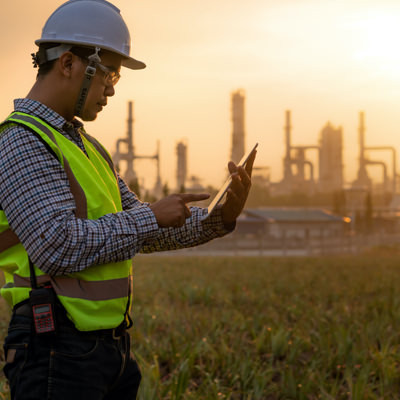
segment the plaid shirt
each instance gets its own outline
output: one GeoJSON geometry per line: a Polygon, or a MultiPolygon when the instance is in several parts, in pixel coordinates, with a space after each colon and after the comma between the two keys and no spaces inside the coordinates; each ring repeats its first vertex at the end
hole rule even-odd
{"type": "MultiPolygon", "coordinates": [[[[6,128],[0,136],[0,204],[6,215],[10,226],[19,238],[35,265],[49,275],[63,275],[83,270],[89,266],[109,263],[130,259],[137,253],[170,250],[199,245],[229,232],[224,227],[219,210],[204,221],[200,221],[206,210],[198,207],[191,207],[192,215],[181,228],[159,228],[154,215],[147,203],[141,202],[118,176],[123,212],[106,215],[96,220],[77,219],[74,214],[75,203],[69,188],[68,179],[62,166],[37,136],[23,126],[11,126],[6,128]]],[[[51,125],[86,153],[78,129],[82,124],[77,120],[68,122],[58,114],[41,103],[28,99],[18,99],[14,101],[15,110],[39,117],[51,125]]]]}

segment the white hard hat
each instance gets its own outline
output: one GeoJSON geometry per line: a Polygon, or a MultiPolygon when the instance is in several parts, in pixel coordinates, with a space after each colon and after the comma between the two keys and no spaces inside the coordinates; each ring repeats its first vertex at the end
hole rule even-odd
{"type": "Polygon", "coordinates": [[[123,56],[122,65],[131,69],[143,69],[146,65],[142,62],[130,57],[130,48],[131,40],[128,28],[123,19],[118,8],[105,0],[69,0],[54,11],[47,21],[42,30],[42,37],[34,42],[38,45],[45,43],[64,43],[68,44],[95,47],[110,51],[123,56]]]}

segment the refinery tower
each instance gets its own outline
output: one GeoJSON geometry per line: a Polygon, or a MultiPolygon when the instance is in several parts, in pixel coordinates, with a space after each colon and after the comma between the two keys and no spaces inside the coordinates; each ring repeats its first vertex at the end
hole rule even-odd
{"type": "Polygon", "coordinates": [[[342,127],[334,128],[329,121],[321,131],[320,136],[320,149],[319,172],[319,190],[322,192],[327,192],[339,190],[343,189],[343,159],[342,155],[343,151],[343,136],[342,127]]]}
{"type": "Polygon", "coordinates": [[[245,111],[244,107],[245,101],[245,97],[244,90],[240,89],[232,93],[231,98],[232,137],[231,158],[229,158],[237,164],[243,156],[245,152],[245,111]]]}

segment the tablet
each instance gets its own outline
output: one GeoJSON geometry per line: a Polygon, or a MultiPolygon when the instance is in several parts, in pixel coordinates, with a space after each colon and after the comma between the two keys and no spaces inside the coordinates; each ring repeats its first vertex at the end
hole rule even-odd
{"type": "MultiPolygon", "coordinates": [[[[232,179],[230,174],[228,178],[225,182],[212,201],[207,208],[207,214],[204,215],[202,219],[206,219],[212,212],[219,203],[220,203],[231,184],[232,179]]],[[[256,143],[249,152],[245,154],[237,165],[240,166],[244,167],[246,164],[250,156],[257,147],[259,143],[256,143]]]]}

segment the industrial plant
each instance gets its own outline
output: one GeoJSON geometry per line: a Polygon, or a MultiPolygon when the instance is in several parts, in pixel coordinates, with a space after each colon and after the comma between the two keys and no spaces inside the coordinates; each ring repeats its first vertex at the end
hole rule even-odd
{"type": "Polygon", "coordinates": [[[128,105],[127,133],[125,138],[118,139],[116,143],[116,150],[112,156],[115,166],[117,170],[128,185],[133,188],[137,188],[139,185],[139,180],[135,168],[135,160],[147,159],[152,160],[156,163],[156,181],[153,190],[153,196],[156,198],[160,198],[162,194],[162,186],[160,172],[160,155],[159,142],[157,142],[157,148],[154,155],[140,155],[136,153],[134,145],[134,130],[133,103],[131,100],[128,105]],[[120,166],[121,161],[126,162],[126,170],[122,173],[120,166]],[[121,144],[125,144],[125,150],[121,150],[121,144]]]}
{"type": "MultiPolygon", "coordinates": [[[[257,185],[267,188],[270,196],[288,196],[304,192],[309,196],[316,194],[342,192],[348,204],[348,213],[365,210],[366,195],[375,195],[387,200],[378,204],[381,209],[396,210],[398,200],[397,191],[397,182],[399,177],[396,167],[397,151],[391,146],[366,146],[364,111],[359,113],[358,132],[359,145],[358,152],[358,173],[354,182],[346,183],[344,177],[343,146],[343,128],[328,122],[321,129],[317,143],[305,144],[295,144],[292,140],[292,128],[291,111],[287,109],[284,113],[283,135],[285,146],[283,157],[283,176],[279,182],[270,182],[268,165],[256,165],[254,169],[253,180],[257,185]],[[379,167],[382,172],[380,182],[374,184],[368,172],[368,167],[379,167]],[[376,154],[388,153],[392,156],[390,165],[378,157],[370,158],[371,153],[376,154]]],[[[161,197],[163,185],[160,173],[160,158],[159,141],[154,155],[142,155],[137,152],[134,145],[134,129],[133,102],[128,102],[127,136],[117,140],[113,158],[116,166],[127,183],[132,186],[139,185],[139,180],[135,169],[136,161],[143,159],[154,160],[156,181],[152,193],[155,198],[161,197]],[[126,168],[120,172],[120,162],[125,162],[126,168]]],[[[231,93],[231,138],[230,159],[236,162],[242,157],[246,149],[245,108],[246,95],[242,88],[231,93]]],[[[188,172],[188,150],[189,144],[187,140],[179,140],[176,144],[176,182],[170,185],[173,191],[203,190],[202,179],[188,172]]]]}
{"type": "MultiPolygon", "coordinates": [[[[256,246],[261,253],[267,251],[295,251],[306,254],[318,254],[326,252],[353,253],[369,245],[400,243],[400,198],[398,191],[397,152],[391,145],[367,146],[365,115],[361,110],[358,116],[358,146],[355,150],[358,166],[356,180],[347,183],[344,178],[343,141],[344,130],[328,121],[321,129],[314,144],[293,143],[291,110],[284,110],[282,135],[284,139],[283,175],[280,181],[274,182],[270,181],[270,167],[258,159],[253,169],[252,187],[246,208],[238,220],[235,234],[209,246],[238,250],[239,244],[247,249],[256,246]],[[381,178],[374,181],[370,175],[370,168],[379,168],[381,178]],[[317,204],[314,199],[323,200],[317,204]],[[303,203],[299,204],[298,199],[302,199],[303,203]]],[[[128,103],[127,129],[125,137],[118,139],[113,157],[116,168],[127,183],[135,191],[143,189],[136,168],[137,162],[146,158],[154,163],[155,184],[150,191],[151,199],[159,199],[166,194],[164,188],[169,186],[173,192],[192,192],[209,190],[201,178],[189,172],[188,158],[189,140],[178,139],[175,146],[176,167],[175,174],[176,181],[168,185],[160,176],[160,143],[156,142],[156,152],[152,155],[144,155],[136,151],[134,143],[134,128],[133,101],[128,103]]],[[[231,131],[230,136],[230,159],[238,163],[246,150],[245,104],[247,96],[242,88],[231,93],[230,102],[231,131]]]]}

